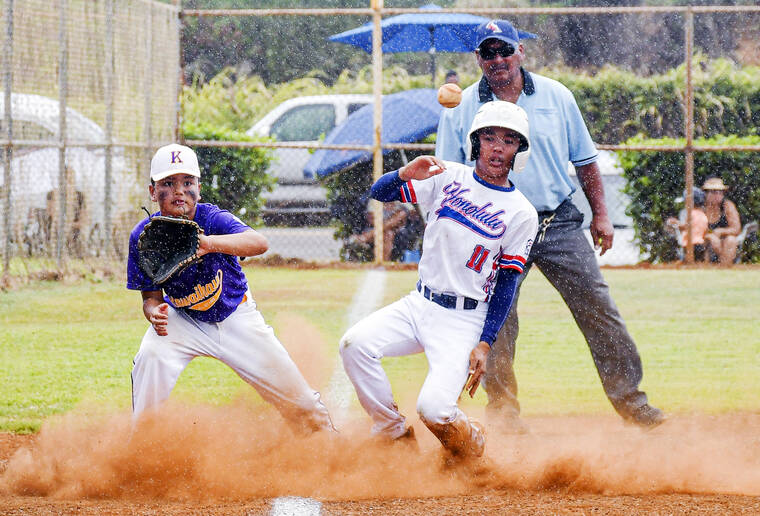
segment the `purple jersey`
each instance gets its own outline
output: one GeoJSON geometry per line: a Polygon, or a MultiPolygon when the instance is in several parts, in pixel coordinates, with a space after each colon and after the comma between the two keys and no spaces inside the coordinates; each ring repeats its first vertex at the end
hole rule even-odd
{"type": "MultiPolygon", "coordinates": [[[[210,323],[219,322],[227,318],[240,304],[248,288],[247,281],[236,256],[219,253],[211,253],[204,255],[200,261],[187,267],[159,286],[154,284],[138,265],[138,250],[137,246],[139,235],[150,219],[146,218],[135,226],[130,235],[127,271],[127,288],[142,291],[157,291],[163,289],[166,302],[197,320],[210,323]]],[[[252,229],[230,213],[212,204],[198,203],[194,220],[203,230],[205,235],[215,235],[239,233],[252,229]]]]}

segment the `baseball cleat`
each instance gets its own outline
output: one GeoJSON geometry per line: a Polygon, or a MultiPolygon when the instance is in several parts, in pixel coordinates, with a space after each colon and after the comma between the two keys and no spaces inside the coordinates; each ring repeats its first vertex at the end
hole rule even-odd
{"type": "Polygon", "coordinates": [[[480,422],[472,418],[469,418],[469,422],[471,429],[471,440],[469,449],[467,455],[473,457],[480,457],[483,455],[485,447],[485,428],[480,422]]]}
{"type": "Polygon", "coordinates": [[[636,425],[644,429],[651,429],[658,426],[666,421],[666,417],[662,410],[659,409],[648,404],[644,404],[633,411],[629,414],[623,416],[627,423],[636,425]]]}
{"type": "Polygon", "coordinates": [[[403,444],[411,448],[416,451],[419,451],[419,446],[415,434],[413,426],[409,426],[403,434],[397,438],[393,439],[393,442],[403,444]]]}

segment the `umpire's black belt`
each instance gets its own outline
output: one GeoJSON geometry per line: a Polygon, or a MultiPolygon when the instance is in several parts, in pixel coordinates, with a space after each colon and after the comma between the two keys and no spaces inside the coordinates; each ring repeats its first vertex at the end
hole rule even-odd
{"type": "Polygon", "coordinates": [[[445,308],[452,309],[457,309],[457,300],[462,299],[461,309],[470,310],[477,308],[478,304],[477,300],[467,297],[460,297],[452,295],[433,293],[428,287],[421,284],[421,280],[417,282],[417,290],[427,299],[445,308]]]}

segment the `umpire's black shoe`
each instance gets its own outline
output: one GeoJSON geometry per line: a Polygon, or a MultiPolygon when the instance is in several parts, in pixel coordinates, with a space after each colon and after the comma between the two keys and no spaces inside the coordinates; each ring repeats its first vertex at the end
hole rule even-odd
{"type": "Polygon", "coordinates": [[[651,429],[665,422],[666,418],[665,414],[659,409],[648,404],[644,404],[636,409],[623,418],[630,423],[645,429],[651,429]]]}

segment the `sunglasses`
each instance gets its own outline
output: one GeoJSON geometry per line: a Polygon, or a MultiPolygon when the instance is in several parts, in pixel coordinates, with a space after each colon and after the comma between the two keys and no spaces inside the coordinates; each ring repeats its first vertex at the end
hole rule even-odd
{"type": "Polygon", "coordinates": [[[486,60],[490,60],[494,59],[497,55],[503,58],[509,57],[513,55],[516,51],[514,47],[510,45],[503,45],[496,47],[482,47],[478,49],[478,53],[482,59],[486,60]]]}

